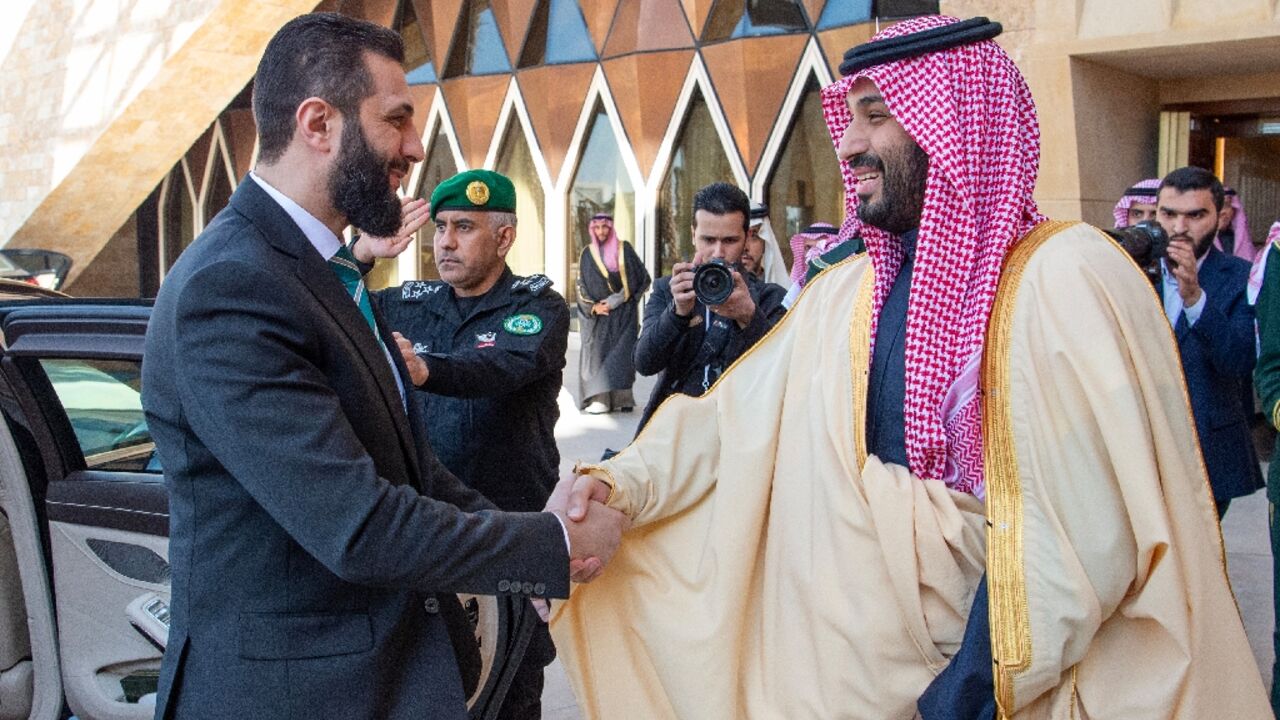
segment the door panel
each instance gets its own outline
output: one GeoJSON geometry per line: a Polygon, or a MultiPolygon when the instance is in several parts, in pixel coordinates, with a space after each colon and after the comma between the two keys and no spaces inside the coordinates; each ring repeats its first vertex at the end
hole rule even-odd
{"type": "Polygon", "coordinates": [[[130,556],[119,548],[132,548],[139,557],[159,557],[167,571],[168,540],[162,536],[50,520],[59,635],[63,649],[62,666],[64,689],[68,705],[80,717],[94,720],[150,718],[154,707],[136,702],[139,689],[152,690],[160,667],[161,651],[132,623],[129,607],[139,597],[155,594],[167,603],[170,594],[167,572],[158,579],[148,564],[120,562],[116,556],[130,556]],[[114,554],[102,551],[103,547],[114,548],[114,554]]]}

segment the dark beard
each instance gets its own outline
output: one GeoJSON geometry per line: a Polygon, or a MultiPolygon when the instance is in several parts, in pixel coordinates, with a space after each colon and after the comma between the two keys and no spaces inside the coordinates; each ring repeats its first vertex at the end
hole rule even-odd
{"type": "Polygon", "coordinates": [[[394,236],[401,224],[401,207],[398,195],[387,185],[388,174],[395,161],[388,161],[378,156],[369,146],[357,120],[344,127],[341,151],[328,182],[330,198],[334,208],[344,215],[349,223],[365,233],[381,237],[394,236]]]}
{"type": "Polygon", "coordinates": [[[850,165],[876,168],[880,172],[883,186],[882,199],[876,202],[860,203],[857,212],[859,219],[866,224],[882,229],[894,235],[900,235],[918,227],[923,207],[928,167],[928,156],[916,143],[910,143],[910,147],[892,153],[888,169],[880,157],[867,153],[858,156],[849,161],[850,165]]]}

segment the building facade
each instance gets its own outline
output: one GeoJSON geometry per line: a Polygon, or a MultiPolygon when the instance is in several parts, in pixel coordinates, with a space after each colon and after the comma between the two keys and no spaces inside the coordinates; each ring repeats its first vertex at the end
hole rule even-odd
{"type": "MultiPolygon", "coordinates": [[[[612,212],[621,238],[632,241],[655,277],[690,254],[690,197],[702,184],[728,179],[770,205],[774,233],[783,241],[811,221],[841,222],[843,187],[817,98],[846,49],[900,18],[939,10],[939,3],[907,0],[441,0],[139,0],[127,16],[96,20],[114,29],[89,32],[66,24],[92,20],[58,5],[29,4],[2,68],[17,78],[7,91],[16,109],[0,121],[0,235],[13,247],[38,247],[68,253],[76,262],[67,290],[78,295],[153,295],[174,259],[222,206],[254,161],[254,126],[249,104],[251,74],[267,38],[291,16],[314,9],[342,11],[396,28],[406,40],[406,67],[427,157],[404,183],[405,194],[426,197],[440,180],[463,168],[487,167],[508,174],[517,186],[520,226],[510,262],[517,273],[545,273],[570,297],[589,216],[612,212]],[[72,101],[32,102],[58,84],[75,87],[72,101]],[[117,66],[125,55],[131,74],[76,70],[76,63],[117,66]],[[70,123],[61,107],[93,106],[90,123],[70,123]],[[142,36],[148,52],[123,53],[142,36]],[[98,78],[103,92],[85,91],[98,78]]],[[[1274,160],[1280,120],[1280,25],[1274,0],[1142,0],[1118,5],[1095,0],[951,0],[940,11],[959,16],[987,15],[1006,26],[1000,41],[1025,71],[1039,107],[1044,148],[1037,198],[1050,216],[1109,224],[1111,204],[1131,182],[1191,162],[1210,167],[1241,192],[1258,240],[1280,212],[1280,173],[1274,160]]],[[[429,233],[424,232],[406,254],[375,269],[374,286],[434,276],[429,233]]]]}

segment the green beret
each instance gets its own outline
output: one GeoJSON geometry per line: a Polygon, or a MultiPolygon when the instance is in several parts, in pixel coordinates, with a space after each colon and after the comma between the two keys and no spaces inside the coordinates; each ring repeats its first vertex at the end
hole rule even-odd
{"type": "Polygon", "coordinates": [[[440,210],[455,210],[501,212],[515,212],[516,206],[515,190],[511,180],[499,173],[490,170],[476,169],[459,173],[437,185],[430,198],[431,213],[433,221],[440,210]]]}

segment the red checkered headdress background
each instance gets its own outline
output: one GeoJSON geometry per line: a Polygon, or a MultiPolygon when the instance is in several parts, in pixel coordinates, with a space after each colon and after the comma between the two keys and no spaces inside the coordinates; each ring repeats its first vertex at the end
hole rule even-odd
{"type": "MultiPolygon", "coordinates": [[[[837,148],[852,118],[845,99],[858,77],[874,81],[890,112],[928,156],[928,175],[908,304],[906,338],[905,441],[911,471],[921,478],[944,480],[949,487],[984,497],[979,369],[986,330],[1004,258],[1012,245],[1043,219],[1032,197],[1039,163],[1039,129],[1031,93],[1014,63],[994,41],[987,40],[866,68],[823,89],[823,112],[837,148]]],[[[879,228],[864,226],[861,230],[876,273],[872,340],[881,310],[904,257],[900,242],[879,228]]],[[[929,16],[905,21],[878,33],[874,39],[895,37],[957,22],[953,17],[929,16]]],[[[848,165],[842,163],[848,213],[853,215],[856,181],[848,165]]]]}

